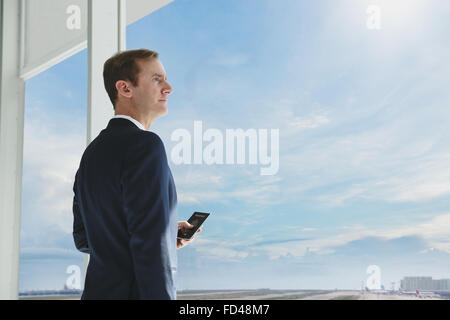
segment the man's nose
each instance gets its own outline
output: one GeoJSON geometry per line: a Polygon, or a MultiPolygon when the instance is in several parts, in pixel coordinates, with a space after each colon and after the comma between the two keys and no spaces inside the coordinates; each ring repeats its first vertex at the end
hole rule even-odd
{"type": "Polygon", "coordinates": [[[163,88],[163,92],[167,93],[168,94],[172,93],[173,89],[172,88],[168,82],[166,82],[166,85],[164,89],[163,88]]]}

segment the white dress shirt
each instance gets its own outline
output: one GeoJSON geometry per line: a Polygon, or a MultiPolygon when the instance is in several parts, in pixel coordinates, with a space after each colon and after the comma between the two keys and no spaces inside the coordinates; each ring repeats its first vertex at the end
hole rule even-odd
{"type": "Polygon", "coordinates": [[[137,127],[145,131],[147,131],[144,126],[144,125],[140,123],[140,122],[133,118],[129,116],[125,115],[116,115],[112,118],[120,118],[127,119],[134,123],[137,127]]]}

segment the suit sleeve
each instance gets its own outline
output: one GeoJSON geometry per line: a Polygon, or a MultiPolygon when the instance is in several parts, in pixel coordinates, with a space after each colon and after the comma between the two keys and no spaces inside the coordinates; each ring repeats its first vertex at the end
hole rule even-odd
{"type": "Polygon", "coordinates": [[[77,187],[78,171],[77,171],[73,188],[74,195],[73,202],[73,215],[74,219],[73,228],[73,237],[76,248],[81,252],[90,254],[91,252],[90,248],[89,248],[85,229],[80,212],[79,199],[78,201],[77,187]]]}
{"type": "Polygon", "coordinates": [[[130,239],[130,247],[136,279],[139,289],[141,299],[174,299],[173,294],[174,285],[169,256],[172,248],[168,248],[168,244],[166,240],[169,223],[168,167],[166,155],[163,143],[157,135],[151,133],[139,137],[139,141],[134,144],[127,153],[124,163],[122,178],[122,188],[128,231],[130,239]]]}

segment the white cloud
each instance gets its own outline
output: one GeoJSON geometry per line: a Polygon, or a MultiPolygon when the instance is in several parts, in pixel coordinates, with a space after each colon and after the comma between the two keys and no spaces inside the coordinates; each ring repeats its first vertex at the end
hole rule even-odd
{"type": "Polygon", "coordinates": [[[219,51],[210,59],[210,63],[215,64],[220,66],[231,67],[237,67],[246,64],[248,60],[248,56],[246,54],[240,53],[226,53],[223,51],[219,51]]]}
{"type": "MultiPolygon", "coordinates": [[[[368,227],[361,225],[352,225],[336,228],[331,227],[321,228],[298,228],[304,231],[309,231],[308,237],[299,241],[264,241],[268,243],[260,243],[262,238],[258,235],[251,240],[243,241],[219,241],[207,239],[205,235],[195,240],[192,245],[200,254],[204,254],[218,260],[229,261],[240,261],[249,256],[267,256],[271,261],[283,257],[302,257],[309,253],[313,253],[319,255],[325,255],[334,253],[338,248],[344,246],[353,241],[361,240],[367,238],[377,238],[385,240],[393,240],[405,237],[419,237],[425,241],[430,247],[425,251],[439,251],[450,254],[450,213],[439,214],[428,220],[407,224],[392,224],[388,227],[385,226],[379,227],[372,226],[368,227]],[[252,246],[256,239],[257,246],[252,246]]],[[[425,253],[419,247],[417,253],[425,253]]]]}
{"type": "Polygon", "coordinates": [[[296,127],[302,129],[312,129],[329,123],[330,121],[326,116],[322,115],[316,115],[309,118],[297,117],[296,117],[291,121],[289,123],[291,126],[296,127]]]}
{"type": "Polygon", "coordinates": [[[258,171],[260,167],[254,167],[239,165],[224,165],[208,166],[180,165],[174,174],[177,187],[178,202],[182,204],[197,204],[211,202],[227,204],[237,201],[241,201],[253,205],[262,206],[277,203],[277,195],[281,192],[280,183],[283,178],[276,176],[260,176],[258,171]]]}
{"type": "Polygon", "coordinates": [[[438,154],[418,164],[409,167],[398,175],[386,180],[382,182],[382,187],[387,190],[385,196],[392,201],[397,202],[418,202],[431,200],[438,197],[450,194],[450,153],[438,154]]]}
{"type": "Polygon", "coordinates": [[[430,249],[437,250],[450,254],[450,213],[445,213],[436,216],[427,221],[417,223],[413,225],[392,225],[388,228],[356,226],[352,226],[338,230],[330,228],[326,230],[318,230],[316,237],[309,240],[302,241],[288,246],[279,244],[262,246],[251,250],[262,251],[272,259],[288,255],[297,256],[303,256],[308,252],[313,252],[319,254],[326,254],[333,253],[337,247],[344,246],[350,242],[370,237],[378,237],[386,240],[390,240],[408,236],[417,236],[423,238],[430,245],[430,249]]]}
{"type": "MultiPolygon", "coordinates": [[[[67,233],[71,233],[73,221],[72,216],[73,185],[75,174],[85,146],[84,135],[78,135],[71,133],[58,133],[52,132],[47,128],[48,122],[41,120],[49,118],[41,109],[41,113],[35,113],[35,115],[41,115],[41,117],[36,116],[32,118],[26,119],[24,137],[24,169],[28,176],[24,177],[24,183],[28,183],[27,188],[37,200],[29,206],[33,212],[27,212],[25,217],[40,215],[34,218],[44,224],[54,224],[58,226],[67,233]]],[[[25,197],[22,201],[29,201],[25,197]]]]}
{"type": "MultiPolygon", "coordinates": [[[[416,203],[430,201],[450,194],[450,154],[446,153],[437,153],[427,157],[417,157],[408,162],[401,159],[395,159],[399,154],[392,156],[392,159],[388,159],[391,155],[381,156],[374,156],[373,159],[366,159],[368,162],[366,166],[362,164],[355,168],[354,172],[359,172],[360,177],[364,179],[362,182],[349,184],[341,186],[339,191],[325,191],[321,194],[316,196],[318,201],[329,207],[345,205],[346,201],[351,201],[356,199],[363,200],[374,200],[390,202],[416,203]]],[[[349,165],[349,168],[343,168],[341,172],[342,176],[336,176],[344,181],[346,176],[351,177],[349,171],[354,167],[349,165]]],[[[347,159],[350,164],[352,159],[347,159]]]]}
{"type": "Polygon", "coordinates": [[[239,246],[239,243],[235,243],[227,241],[216,241],[200,238],[195,240],[189,245],[201,254],[213,259],[218,259],[216,260],[223,261],[240,262],[249,255],[249,253],[240,249],[236,249],[236,246],[239,246]]]}

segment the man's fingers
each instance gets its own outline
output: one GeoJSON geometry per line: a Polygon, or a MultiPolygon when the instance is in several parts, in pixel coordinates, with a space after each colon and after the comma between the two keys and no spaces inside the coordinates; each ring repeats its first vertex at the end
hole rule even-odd
{"type": "Polygon", "coordinates": [[[186,221],[182,221],[178,223],[178,228],[182,228],[183,227],[189,229],[193,228],[193,225],[190,224],[186,221]]]}

